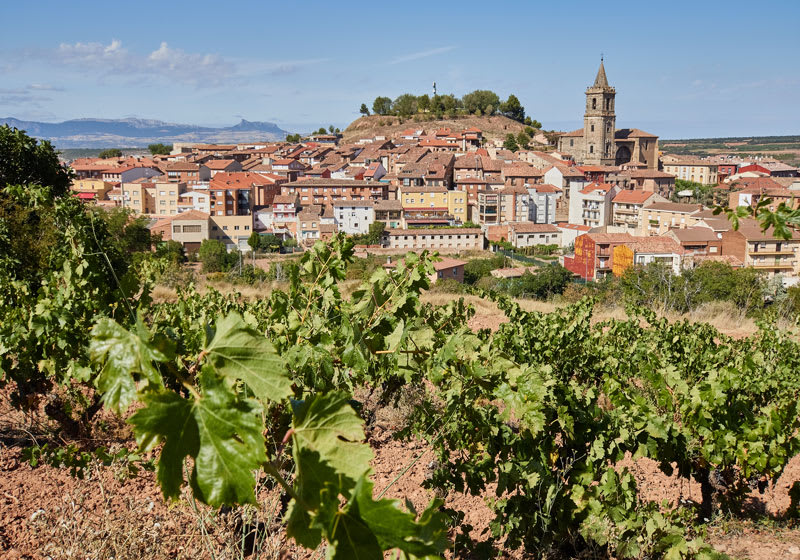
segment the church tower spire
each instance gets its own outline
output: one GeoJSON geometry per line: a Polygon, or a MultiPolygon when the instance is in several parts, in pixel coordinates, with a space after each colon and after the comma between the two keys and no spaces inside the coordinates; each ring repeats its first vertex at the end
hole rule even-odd
{"type": "Polygon", "coordinates": [[[583,159],[584,163],[592,165],[613,165],[616,159],[615,136],[615,113],[614,109],[615,97],[615,89],[609,85],[605,71],[603,58],[601,56],[601,62],[593,85],[586,89],[586,109],[584,117],[584,150],[583,159]]]}
{"type": "Polygon", "coordinates": [[[593,87],[598,88],[598,87],[605,88],[609,87],[604,67],[603,58],[601,55],[601,62],[596,77],[593,87]]]}

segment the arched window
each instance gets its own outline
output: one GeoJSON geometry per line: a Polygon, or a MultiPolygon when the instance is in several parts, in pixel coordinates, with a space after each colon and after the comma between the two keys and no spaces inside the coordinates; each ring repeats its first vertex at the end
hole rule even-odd
{"type": "Polygon", "coordinates": [[[592,101],[592,109],[596,109],[596,100],[597,102],[596,98],[593,98],[592,101]]]}

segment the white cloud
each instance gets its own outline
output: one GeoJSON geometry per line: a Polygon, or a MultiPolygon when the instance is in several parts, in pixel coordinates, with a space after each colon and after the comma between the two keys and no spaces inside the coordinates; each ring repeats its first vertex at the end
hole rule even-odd
{"type": "Polygon", "coordinates": [[[457,47],[451,45],[413,53],[403,55],[396,57],[389,62],[389,64],[397,64],[421,59],[451,51],[457,47]]]}
{"type": "Polygon", "coordinates": [[[234,76],[236,72],[235,64],[215,54],[188,53],[181,49],[171,48],[166,42],[162,42],[159,47],[146,55],[131,52],[123,46],[120,40],[114,39],[107,45],[96,42],[68,44],[62,43],[55,53],[55,59],[63,64],[83,68],[107,77],[117,74],[121,77],[141,76],[164,78],[194,85],[209,84],[217,85],[234,76]]]}

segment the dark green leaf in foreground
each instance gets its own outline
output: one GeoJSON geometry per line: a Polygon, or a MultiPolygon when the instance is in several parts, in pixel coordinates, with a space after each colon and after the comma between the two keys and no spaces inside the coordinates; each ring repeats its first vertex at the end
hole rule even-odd
{"type": "Polygon", "coordinates": [[[165,362],[171,358],[174,350],[165,337],[152,337],[140,320],[137,318],[136,330],[132,332],[127,330],[117,322],[109,318],[102,318],[92,330],[92,338],[89,349],[91,359],[96,362],[105,362],[102,369],[96,380],[96,386],[103,395],[104,403],[118,413],[125,410],[135,397],[137,377],[146,379],[148,383],[154,386],[162,386],[162,379],[153,362],[165,362]]]}

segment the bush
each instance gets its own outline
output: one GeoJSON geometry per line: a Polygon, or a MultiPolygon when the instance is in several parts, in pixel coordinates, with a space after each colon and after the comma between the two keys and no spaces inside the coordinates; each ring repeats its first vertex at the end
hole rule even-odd
{"type": "Polygon", "coordinates": [[[474,285],[482,278],[489,275],[491,271],[502,267],[504,262],[504,258],[501,254],[490,258],[470,260],[464,267],[464,282],[469,285],[474,285]]]}
{"type": "Polygon", "coordinates": [[[203,272],[209,273],[214,272],[227,272],[239,259],[238,251],[229,253],[224,243],[218,240],[213,240],[209,239],[203,241],[198,251],[198,256],[203,268],[203,272]]]}

